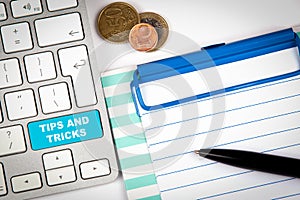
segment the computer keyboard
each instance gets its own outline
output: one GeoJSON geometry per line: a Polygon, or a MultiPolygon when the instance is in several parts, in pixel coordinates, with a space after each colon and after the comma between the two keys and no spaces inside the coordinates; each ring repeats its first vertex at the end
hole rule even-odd
{"type": "Polygon", "coordinates": [[[100,80],[100,73],[97,69],[96,59],[93,53],[93,46],[85,2],[81,0],[8,0],[0,2],[0,107],[0,199],[27,199],[86,187],[113,181],[118,175],[117,162],[100,80]]]}

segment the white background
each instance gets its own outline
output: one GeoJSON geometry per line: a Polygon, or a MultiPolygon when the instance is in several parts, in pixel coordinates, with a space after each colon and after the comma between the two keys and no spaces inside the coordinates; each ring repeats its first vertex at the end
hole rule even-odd
{"type": "MultiPolygon", "coordinates": [[[[170,27],[170,36],[165,48],[153,53],[141,53],[135,52],[130,48],[129,44],[118,45],[105,42],[98,36],[96,28],[96,22],[98,14],[102,8],[113,1],[109,0],[86,0],[89,9],[90,23],[93,33],[93,37],[99,62],[99,70],[103,71],[126,66],[133,64],[137,64],[155,60],[173,55],[197,50],[201,47],[224,42],[230,42],[247,38],[297,25],[300,25],[300,0],[191,0],[138,0],[126,1],[134,6],[140,12],[152,11],[164,16],[170,27]],[[122,49],[123,54],[118,52],[112,60],[105,60],[105,53],[112,51],[115,49],[122,49]],[[187,38],[187,42],[176,41],[174,36],[179,34],[187,38]],[[170,47],[174,48],[172,53],[166,50],[170,47]],[[103,51],[108,48],[110,51],[103,51]]],[[[121,176],[114,182],[109,184],[41,198],[37,200],[58,200],[65,199],[80,200],[85,199],[94,200],[105,199],[103,200],[116,199],[121,200],[126,198],[126,194],[121,176]]]]}

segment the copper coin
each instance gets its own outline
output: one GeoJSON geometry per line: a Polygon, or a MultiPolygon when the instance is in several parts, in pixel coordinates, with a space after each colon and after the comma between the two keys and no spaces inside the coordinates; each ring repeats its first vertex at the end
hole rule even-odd
{"type": "Polygon", "coordinates": [[[168,24],[164,18],[158,14],[156,13],[150,12],[146,12],[144,13],[140,13],[140,19],[141,23],[146,23],[152,25],[156,30],[158,34],[158,43],[155,49],[155,50],[160,48],[166,41],[168,37],[169,33],[169,28],[168,24]]]}
{"type": "Polygon", "coordinates": [[[148,51],[152,50],[156,47],[158,40],[158,35],[154,27],[146,23],[141,23],[136,25],[135,25],[130,32],[129,37],[129,41],[132,47],[137,50],[140,51],[148,51]]]}
{"type": "Polygon", "coordinates": [[[129,32],[134,25],[138,24],[140,20],[139,15],[134,7],[127,3],[123,2],[116,2],[111,4],[110,4],[103,8],[99,15],[98,20],[98,29],[100,36],[101,36],[106,40],[119,43],[128,41],[129,32]]]}

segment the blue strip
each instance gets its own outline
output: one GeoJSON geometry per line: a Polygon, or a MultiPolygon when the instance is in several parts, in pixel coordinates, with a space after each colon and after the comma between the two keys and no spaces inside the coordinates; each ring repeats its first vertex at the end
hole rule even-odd
{"type": "Polygon", "coordinates": [[[300,37],[299,39],[300,35],[298,32],[297,34],[295,34],[296,45],[298,46],[298,52],[300,56],[300,37]]]}
{"type": "MultiPolygon", "coordinates": [[[[232,92],[228,94],[224,94],[216,96],[213,96],[209,98],[201,99],[195,102],[189,102],[184,105],[187,105],[200,102],[207,101],[218,98],[222,98],[223,97],[237,94],[246,92],[263,88],[272,86],[277,85],[294,81],[300,80],[299,76],[298,78],[297,76],[296,78],[280,81],[273,83],[268,84],[259,86],[246,89],[233,92],[232,92]]],[[[157,110],[149,112],[146,113],[144,113],[140,116],[146,115],[149,115],[151,113],[160,112],[157,110]]],[[[167,108],[163,108],[166,110],[170,109],[173,107],[169,107],[167,108]]]]}
{"type": "MultiPolygon", "coordinates": [[[[187,54],[149,63],[138,66],[138,72],[141,78],[152,75],[158,75],[164,72],[172,70],[173,71],[177,69],[192,65],[203,63],[211,62],[213,60],[215,61],[219,59],[234,56],[238,54],[246,53],[250,51],[259,51],[263,48],[269,47],[290,41],[291,41],[295,38],[294,33],[292,29],[288,29],[280,31],[248,39],[221,46],[215,48],[211,48],[205,51],[199,51],[187,54]]],[[[257,55],[262,55],[261,53],[257,55]]]]}
{"type": "Polygon", "coordinates": [[[210,92],[165,103],[159,105],[149,106],[145,104],[139,86],[139,84],[156,80],[172,76],[213,67],[220,65],[238,61],[262,55],[290,48],[298,46],[300,48],[300,40],[297,34],[294,33],[292,29],[285,30],[253,38],[214,48],[182,56],[167,59],[139,66],[134,74],[131,86],[132,93],[135,94],[134,102],[138,111],[137,100],[142,108],[147,111],[152,111],[192,101],[197,99],[201,99],[220,94],[267,83],[289,78],[300,74],[300,70],[290,73],[238,85],[215,91],[210,92]]]}
{"type": "MultiPolygon", "coordinates": [[[[152,74],[147,76],[143,76],[140,74],[139,67],[137,72],[140,76],[139,80],[139,84],[140,84],[157,80],[169,77],[187,73],[199,70],[203,70],[209,68],[215,67],[224,64],[240,61],[246,59],[264,55],[270,53],[287,49],[292,48],[296,46],[296,44],[295,39],[294,41],[290,41],[286,43],[275,46],[269,47],[264,49],[256,50],[248,52],[244,52],[239,54],[233,54],[228,57],[221,57],[219,58],[218,56],[212,57],[208,55],[211,60],[204,63],[195,64],[191,64],[181,68],[176,68],[177,67],[176,63],[173,63],[175,69],[168,66],[169,70],[165,72],[157,74],[152,74]]],[[[221,49],[220,54],[223,53],[223,48],[222,50],[220,46],[218,49],[221,49]]],[[[224,46],[224,48],[226,47],[228,46],[224,46]]]]}
{"type": "Polygon", "coordinates": [[[134,101],[138,100],[142,108],[147,111],[151,111],[173,106],[186,103],[192,101],[199,99],[203,99],[209,97],[225,93],[227,93],[242,89],[251,87],[276,81],[286,79],[300,75],[300,70],[298,71],[297,71],[282,75],[269,78],[251,82],[234,86],[214,91],[201,94],[194,96],[189,97],[165,103],[158,105],[151,106],[147,106],[144,101],[141,93],[140,88],[135,85],[136,91],[136,98],[133,98],[134,101]]]}

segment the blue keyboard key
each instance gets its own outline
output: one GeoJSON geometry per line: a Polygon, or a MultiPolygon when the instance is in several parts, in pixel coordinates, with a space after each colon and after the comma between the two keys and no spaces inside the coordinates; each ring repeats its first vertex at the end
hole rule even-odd
{"type": "Polygon", "coordinates": [[[28,123],[28,128],[31,144],[33,150],[37,150],[49,148],[68,144],[100,138],[103,136],[103,133],[99,113],[99,112],[95,110],[91,111],[75,114],[54,118],[28,123]]]}

